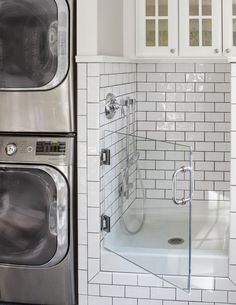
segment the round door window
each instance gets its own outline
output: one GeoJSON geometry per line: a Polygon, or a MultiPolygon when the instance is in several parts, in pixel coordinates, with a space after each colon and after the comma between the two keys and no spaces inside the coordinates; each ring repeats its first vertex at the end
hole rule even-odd
{"type": "Polygon", "coordinates": [[[65,59],[67,61],[65,54],[67,39],[68,26],[66,21],[67,19],[67,12],[61,9],[60,2],[65,3],[60,0],[0,0],[0,88],[5,89],[24,89],[43,88],[48,89],[46,86],[52,83],[51,87],[57,85],[65,75],[66,71],[65,59]],[[57,80],[53,82],[56,77],[57,80]]]}
{"type": "Polygon", "coordinates": [[[43,171],[38,169],[5,169],[0,169],[0,249],[0,263],[23,265],[41,265],[50,261],[54,255],[57,249],[57,189],[54,181],[50,175],[43,171]]]}

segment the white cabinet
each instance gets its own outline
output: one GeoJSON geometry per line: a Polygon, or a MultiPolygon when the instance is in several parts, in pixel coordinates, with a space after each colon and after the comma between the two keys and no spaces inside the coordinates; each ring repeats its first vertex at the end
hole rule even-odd
{"type": "Polygon", "coordinates": [[[188,57],[216,57],[236,55],[236,0],[140,0],[136,0],[136,56],[159,56],[173,57],[177,56],[188,57]]]}
{"type": "Polygon", "coordinates": [[[180,56],[200,56],[213,57],[222,55],[222,15],[221,0],[179,0],[180,9],[179,20],[180,28],[179,32],[180,50],[180,56]]]}
{"type": "Polygon", "coordinates": [[[236,54],[236,0],[224,0],[223,7],[223,54],[226,56],[235,56],[236,54]]]}
{"type": "Polygon", "coordinates": [[[136,5],[137,5],[136,42],[136,50],[137,56],[178,56],[178,0],[137,0],[136,5]]]}

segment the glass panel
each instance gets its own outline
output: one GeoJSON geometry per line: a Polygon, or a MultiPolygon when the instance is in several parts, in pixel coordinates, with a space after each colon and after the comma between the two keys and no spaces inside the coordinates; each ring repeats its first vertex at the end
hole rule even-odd
{"type": "Polygon", "coordinates": [[[146,20],[146,46],[152,47],[156,46],[156,24],[155,20],[146,20]]]}
{"type": "Polygon", "coordinates": [[[159,20],[158,37],[158,42],[159,40],[158,45],[161,46],[168,46],[168,20],[159,20]]]}
{"type": "Polygon", "coordinates": [[[232,3],[233,7],[233,15],[236,16],[236,0],[233,0],[233,5],[232,3]]]}
{"type": "Polygon", "coordinates": [[[189,15],[192,16],[199,16],[199,0],[190,0],[189,3],[189,15]]]}
{"type": "Polygon", "coordinates": [[[233,46],[236,46],[236,19],[233,19],[233,46]]]}
{"type": "Polygon", "coordinates": [[[190,41],[190,46],[199,46],[199,20],[197,19],[190,19],[189,25],[190,27],[189,35],[190,35],[189,39],[190,41]]]}
{"type": "Polygon", "coordinates": [[[212,14],[212,1],[210,0],[202,0],[202,15],[205,16],[211,16],[212,14]]]}
{"type": "Polygon", "coordinates": [[[20,0],[0,0],[0,88],[36,88],[41,87],[49,83],[54,77],[57,71],[58,61],[57,55],[58,19],[58,10],[55,2],[51,0],[20,0]]]}
{"type": "Polygon", "coordinates": [[[13,169],[1,168],[0,171],[0,227],[0,263],[24,265],[41,265],[47,263],[55,254],[57,247],[57,238],[55,231],[57,224],[56,212],[57,210],[57,191],[56,186],[51,176],[41,170],[35,169],[13,169]]]}
{"type": "Polygon", "coordinates": [[[155,0],[146,0],[146,16],[155,16],[155,0]]]}
{"type": "Polygon", "coordinates": [[[210,19],[203,19],[202,22],[202,46],[212,46],[212,20],[210,19]]]}
{"type": "Polygon", "coordinates": [[[159,277],[183,289],[189,289],[190,285],[191,245],[191,182],[189,169],[191,165],[191,152],[189,147],[145,138],[107,131],[105,135],[104,144],[111,152],[111,164],[104,174],[103,179],[104,183],[110,180],[105,176],[109,177],[114,170],[119,176],[114,180],[112,195],[104,201],[104,214],[111,217],[111,232],[104,235],[104,247],[113,252],[159,277]],[[179,203],[184,198],[188,198],[185,204],[175,204],[174,200],[179,203]],[[175,172],[176,184],[171,181],[175,172]],[[175,184],[177,193],[173,192],[175,184]],[[177,174],[176,169],[180,169],[177,174]]]}
{"type": "Polygon", "coordinates": [[[158,3],[158,15],[161,16],[168,16],[168,0],[159,0],[158,3]]]}

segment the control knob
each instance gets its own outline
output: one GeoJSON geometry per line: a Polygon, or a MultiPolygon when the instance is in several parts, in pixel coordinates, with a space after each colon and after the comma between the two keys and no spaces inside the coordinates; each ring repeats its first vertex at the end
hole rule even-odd
{"type": "Polygon", "coordinates": [[[6,147],[5,151],[6,149],[6,153],[9,157],[10,156],[14,155],[17,151],[17,145],[14,143],[9,143],[9,145],[8,143],[6,147]]]}

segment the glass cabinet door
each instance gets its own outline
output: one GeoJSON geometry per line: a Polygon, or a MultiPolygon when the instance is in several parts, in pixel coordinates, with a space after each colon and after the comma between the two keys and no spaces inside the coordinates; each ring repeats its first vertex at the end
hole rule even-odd
{"type": "Polygon", "coordinates": [[[140,56],[150,55],[157,56],[178,56],[178,0],[137,0],[137,27],[136,31],[137,45],[137,55],[140,56]]]}
{"type": "Polygon", "coordinates": [[[225,56],[235,56],[236,54],[236,0],[226,0],[228,1],[223,1],[223,52],[225,56]]]}
{"type": "Polygon", "coordinates": [[[68,66],[68,8],[65,0],[0,0],[0,90],[24,90],[49,89],[58,85],[64,78],[67,72],[68,66]]]}
{"type": "Polygon", "coordinates": [[[180,31],[180,55],[185,56],[218,56],[222,55],[221,28],[221,22],[222,18],[221,13],[221,1],[217,0],[180,0],[180,13],[179,17],[180,31]]]}

